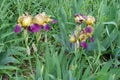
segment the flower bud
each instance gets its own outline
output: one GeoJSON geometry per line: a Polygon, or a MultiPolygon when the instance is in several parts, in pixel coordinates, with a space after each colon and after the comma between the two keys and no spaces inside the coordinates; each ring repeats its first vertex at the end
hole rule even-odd
{"type": "Polygon", "coordinates": [[[75,36],[71,36],[70,41],[71,43],[75,43],[76,41],[76,40],[75,36]]]}

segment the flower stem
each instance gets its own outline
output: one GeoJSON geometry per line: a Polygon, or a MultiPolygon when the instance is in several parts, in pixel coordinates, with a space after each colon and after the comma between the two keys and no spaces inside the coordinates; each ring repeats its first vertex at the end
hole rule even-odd
{"type": "Polygon", "coordinates": [[[25,45],[27,49],[27,54],[30,55],[30,49],[28,45],[28,33],[26,29],[24,29],[24,35],[25,45]]]}
{"type": "Polygon", "coordinates": [[[45,43],[47,43],[47,34],[45,34],[45,43]]]}
{"type": "Polygon", "coordinates": [[[25,45],[27,48],[28,44],[28,34],[26,29],[25,28],[24,33],[25,45]]]}
{"type": "Polygon", "coordinates": [[[40,41],[41,37],[41,32],[38,32],[36,37],[37,43],[40,41]]]}

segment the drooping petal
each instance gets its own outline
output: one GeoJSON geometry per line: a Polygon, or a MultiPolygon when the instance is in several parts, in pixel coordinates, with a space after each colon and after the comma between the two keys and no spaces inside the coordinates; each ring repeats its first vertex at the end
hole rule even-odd
{"type": "Polygon", "coordinates": [[[85,28],[86,33],[87,32],[88,33],[92,33],[92,27],[88,26],[85,28]]]}
{"type": "Polygon", "coordinates": [[[52,24],[56,24],[57,22],[57,20],[53,19],[52,22],[52,24]]]}
{"type": "Polygon", "coordinates": [[[17,24],[14,30],[15,33],[19,33],[21,30],[21,26],[18,24],[17,24]]]}
{"type": "Polygon", "coordinates": [[[40,31],[41,30],[41,26],[37,24],[31,24],[28,28],[29,31],[34,33],[40,31]]]}
{"type": "Polygon", "coordinates": [[[44,24],[43,27],[43,28],[45,31],[49,31],[50,30],[50,26],[48,24],[44,24]]]}
{"type": "Polygon", "coordinates": [[[80,46],[84,48],[85,50],[88,46],[86,42],[87,41],[82,41],[80,44],[80,46]]]}
{"type": "Polygon", "coordinates": [[[90,37],[90,42],[94,42],[94,38],[92,37],[90,37]]]}

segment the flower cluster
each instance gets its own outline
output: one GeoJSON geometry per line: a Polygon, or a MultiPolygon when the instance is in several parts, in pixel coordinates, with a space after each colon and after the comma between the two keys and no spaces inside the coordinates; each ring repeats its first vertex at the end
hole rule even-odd
{"type": "Polygon", "coordinates": [[[94,32],[94,28],[92,27],[95,22],[95,18],[92,16],[86,16],[81,14],[77,14],[76,16],[75,14],[75,22],[77,23],[76,28],[74,31],[74,32],[70,38],[70,42],[72,43],[76,43],[77,46],[78,44],[78,48],[80,46],[84,48],[87,48],[88,44],[87,46],[87,40],[89,37],[90,42],[93,42],[94,40],[92,36],[93,32],[94,32]],[[81,25],[83,23],[85,23],[85,27],[82,28],[81,25]]]}
{"type": "Polygon", "coordinates": [[[46,30],[44,31],[49,31],[50,30],[50,26],[47,24],[50,22],[52,22],[54,25],[57,21],[55,19],[51,19],[51,18],[48,14],[47,16],[45,12],[43,12],[38,14],[34,17],[33,17],[27,13],[25,14],[24,14],[18,18],[18,23],[15,28],[14,31],[15,33],[19,33],[21,30],[21,28],[27,29],[29,31],[35,33],[33,32],[37,32],[41,30],[42,29],[46,30]]]}

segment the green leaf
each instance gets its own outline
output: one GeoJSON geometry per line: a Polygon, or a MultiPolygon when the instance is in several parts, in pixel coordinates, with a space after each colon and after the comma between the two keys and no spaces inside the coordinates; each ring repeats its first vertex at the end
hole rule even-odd
{"type": "Polygon", "coordinates": [[[118,30],[118,27],[116,23],[113,21],[109,21],[111,22],[103,22],[104,25],[114,25],[116,29],[117,28],[118,30]]]}
{"type": "Polygon", "coordinates": [[[110,68],[113,62],[112,60],[110,61],[105,63],[105,64],[100,71],[100,73],[104,73],[108,72],[108,71],[110,68]]]}
{"type": "Polygon", "coordinates": [[[0,61],[0,64],[5,65],[3,64],[14,63],[20,63],[18,60],[12,57],[6,57],[0,61]]]}
{"type": "Polygon", "coordinates": [[[0,66],[0,70],[19,70],[19,68],[12,66],[0,66]]]}
{"type": "Polygon", "coordinates": [[[87,79],[90,74],[90,68],[89,65],[82,76],[82,80],[86,79],[86,77],[87,79]]]}

